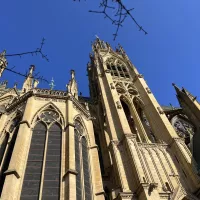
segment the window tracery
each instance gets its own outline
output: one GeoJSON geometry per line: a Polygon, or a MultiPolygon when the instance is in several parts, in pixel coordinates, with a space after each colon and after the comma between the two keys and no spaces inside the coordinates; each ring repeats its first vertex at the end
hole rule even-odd
{"type": "Polygon", "coordinates": [[[126,78],[130,78],[129,72],[128,71],[126,67],[122,62],[118,60],[116,62],[113,58],[109,58],[106,63],[108,71],[109,69],[111,73],[111,76],[126,78]]]}
{"type": "Polygon", "coordinates": [[[141,116],[142,122],[144,125],[146,131],[149,136],[149,138],[151,141],[151,142],[155,143],[156,142],[156,138],[155,135],[154,135],[149,122],[144,112],[142,110],[141,112],[141,116]]]}
{"type": "Polygon", "coordinates": [[[76,170],[78,173],[76,177],[76,196],[77,200],[88,199],[86,200],[91,200],[92,198],[91,187],[89,162],[88,145],[87,141],[85,137],[85,132],[84,128],[81,123],[77,120],[75,120],[75,159],[76,165],[75,163],[76,169],[76,170]]]}
{"type": "Polygon", "coordinates": [[[174,117],[173,117],[171,121],[173,126],[175,129],[179,137],[184,138],[185,140],[186,145],[190,148],[192,148],[191,144],[193,136],[195,132],[195,129],[193,125],[186,120],[181,117],[176,116],[174,117]]]}
{"type": "Polygon", "coordinates": [[[40,114],[39,118],[43,121],[48,124],[54,122],[55,121],[59,121],[60,117],[58,113],[53,110],[49,110],[51,109],[47,110],[46,110],[40,114]]]}
{"type": "Polygon", "coordinates": [[[139,98],[135,98],[133,102],[136,110],[141,121],[145,130],[145,133],[146,131],[148,137],[151,142],[155,143],[157,140],[153,132],[150,124],[146,116],[142,107],[143,104],[140,102],[143,101],[139,98]]]}

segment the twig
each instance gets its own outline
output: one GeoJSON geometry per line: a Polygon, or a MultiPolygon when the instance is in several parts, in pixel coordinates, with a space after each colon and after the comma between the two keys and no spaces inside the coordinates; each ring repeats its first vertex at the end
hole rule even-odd
{"type": "MultiPolygon", "coordinates": [[[[116,30],[114,34],[113,33],[114,39],[113,37],[114,41],[118,35],[118,34],[120,27],[122,27],[124,22],[127,17],[130,17],[132,20],[136,25],[139,29],[139,31],[143,31],[146,36],[147,33],[143,28],[136,20],[131,13],[131,11],[135,8],[127,9],[126,7],[122,2],[122,0],[101,0],[99,7],[103,9],[101,11],[95,10],[89,10],[89,12],[99,14],[103,14],[104,16],[104,18],[108,18],[115,27],[116,25],[116,30]],[[111,16],[110,11],[113,10],[114,10],[115,13],[113,18],[113,16],[111,16]],[[115,5],[114,7],[109,5],[111,4],[109,3],[114,3],[115,5]]],[[[75,1],[77,0],[73,0],[75,1]]],[[[79,1],[80,3],[80,0],[79,1]]]]}
{"type": "MultiPolygon", "coordinates": [[[[27,78],[28,77],[28,73],[22,74],[24,73],[18,72],[13,70],[13,68],[6,68],[8,67],[4,68],[6,70],[16,74],[27,78]]],[[[38,76],[39,72],[38,73],[31,77],[31,78],[36,79],[42,81],[44,81],[48,83],[50,82],[47,80],[42,76],[38,76]]]]}
{"type": "Polygon", "coordinates": [[[48,60],[47,55],[45,55],[42,51],[43,47],[45,43],[44,44],[45,39],[43,38],[41,42],[41,43],[40,47],[35,50],[36,51],[31,51],[25,52],[14,54],[6,54],[5,57],[18,56],[20,57],[24,55],[30,54],[35,55],[40,54],[44,60],[45,59],[48,63],[49,62],[49,58],[48,60]]]}

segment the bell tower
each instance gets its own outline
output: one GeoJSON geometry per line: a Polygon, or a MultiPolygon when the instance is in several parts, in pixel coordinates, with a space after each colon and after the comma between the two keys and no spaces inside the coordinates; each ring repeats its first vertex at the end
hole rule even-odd
{"type": "Polygon", "coordinates": [[[181,191],[188,195],[193,195],[195,191],[199,189],[199,178],[193,164],[191,154],[184,142],[177,134],[167,118],[164,112],[152,93],[145,81],[143,75],[139,73],[133,64],[132,64],[123,48],[120,46],[114,51],[109,44],[97,38],[92,47],[93,51],[90,55],[91,62],[87,66],[89,80],[90,94],[92,99],[95,118],[94,123],[95,137],[99,144],[99,149],[101,161],[104,186],[107,199],[137,199],[141,200],[146,199],[150,200],[159,199],[168,199],[172,197],[176,200],[176,195],[180,195],[181,191]]]}

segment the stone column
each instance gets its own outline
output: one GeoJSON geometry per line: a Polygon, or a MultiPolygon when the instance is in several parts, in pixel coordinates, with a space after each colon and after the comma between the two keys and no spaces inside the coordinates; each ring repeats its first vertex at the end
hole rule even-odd
{"type": "Polygon", "coordinates": [[[16,199],[20,199],[21,188],[24,174],[26,166],[27,159],[30,146],[31,136],[30,122],[31,120],[31,114],[34,110],[34,101],[33,97],[30,97],[27,102],[22,121],[21,120],[20,125],[13,152],[10,163],[8,169],[5,173],[6,173],[6,177],[2,193],[2,199],[11,200],[16,199]]]}
{"type": "Polygon", "coordinates": [[[4,128],[8,119],[8,116],[6,114],[2,114],[0,121],[0,144],[1,142],[3,131],[4,128]]]}
{"type": "MultiPolygon", "coordinates": [[[[114,163],[115,169],[118,175],[118,177],[119,183],[124,193],[125,192],[131,192],[130,189],[128,180],[126,174],[127,168],[126,170],[124,164],[123,166],[122,156],[121,158],[122,154],[121,156],[120,151],[121,149],[123,152],[123,145],[120,145],[120,149],[121,148],[119,151],[118,145],[119,147],[119,142],[117,141],[111,141],[110,146],[110,147],[112,151],[112,155],[114,163]]],[[[130,173],[131,175],[133,174],[131,173],[130,173]]]]}
{"type": "Polygon", "coordinates": [[[132,117],[133,115],[133,119],[135,123],[138,130],[138,135],[139,133],[141,140],[142,138],[142,142],[147,142],[149,143],[150,141],[143,126],[142,122],[135,107],[133,103],[131,103],[131,110],[130,108],[131,113],[132,117]]]}
{"type": "Polygon", "coordinates": [[[65,152],[66,158],[65,156],[66,162],[66,169],[64,177],[65,181],[65,189],[66,199],[72,200],[76,200],[76,178],[77,172],[75,166],[75,145],[74,130],[73,111],[73,104],[71,100],[69,98],[67,101],[67,117],[66,136],[66,154],[65,152]]]}
{"type": "Polygon", "coordinates": [[[91,158],[92,163],[92,167],[91,168],[92,172],[93,186],[94,186],[93,189],[95,197],[94,199],[97,200],[102,200],[106,199],[104,197],[104,192],[102,183],[102,179],[101,174],[99,160],[98,152],[97,148],[98,148],[95,144],[95,146],[90,147],[89,153],[91,158]]]}
{"type": "Polygon", "coordinates": [[[91,120],[85,123],[89,138],[89,143],[88,149],[90,166],[91,174],[91,181],[92,181],[91,185],[93,185],[93,188],[92,188],[95,200],[104,200],[104,193],[102,179],[100,167],[100,164],[98,152],[98,147],[95,142],[93,124],[91,120]]]}

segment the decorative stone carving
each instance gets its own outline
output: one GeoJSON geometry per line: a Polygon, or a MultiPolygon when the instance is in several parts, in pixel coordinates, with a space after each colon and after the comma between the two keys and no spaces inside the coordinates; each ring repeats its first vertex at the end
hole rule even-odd
{"type": "Polygon", "coordinates": [[[6,50],[5,50],[1,53],[0,54],[0,77],[1,77],[3,72],[7,65],[8,64],[5,56],[6,54],[6,50]]]}
{"type": "Polygon", "coordinates": [[[135,102],[141,106],[142,109],[145,105],[140,96],[135,96],[134,99],[135,102]]]}
{"type": "Polygon", "coordinates": [[[105,73],[110,73],[110,71],[111,70],[107,69],[106,68],[105,73]]]}
{"type": "Polygon", "coordinates": [[[146,90],[148,94],[149,93],[150,95],[151,91],[147,86],[146,90]]]}
{"type": "Polygon", "coordinates": [[[149,193],[151,193],[156,187],[157,189],[158,183],[150,183],[149,186],[149,193]]]}
{"type": "Polygon", "coordinates": [[[73,70],[71,70],[71,79],[67,85],[68,92],[72,94],[77,100],[78,98],[78,90],[77,83],[75,79],[75,71],[73,70]]]}
{"type": "Polygon", "coordinates": [[[35,79],[34,82],[33,86],[34,84],[34,88],[38,88],[37,87],[39,83],[39,81],[35,79]]]}
{"type": "Polygon", "coordinates": [[[143,78],[143,75],[141,74],[136,74],[133,80],[134,83],[138,78],[143,78]]]}
{"type": "Polygon", "coordinates": [[[35,89],[32,91],[36,94],[43,94],[53,96],[66,96],[67,94],[67,92],[63,91],[52,90],[44,89],[35,89]]]}
{"type": "Polygon", "coordinates": [[[143,75],[141,74],[137,74],[138,79],[139,78],[143,78],[143,75]]]}
{"type": "Polygon", "coordinates": [[[120,109],[122,108],[121,104],[118,100],[116,103],[117,104],[117,108],[120,109]]]}
{"type": "Polygon", "coordinates": [[[100,73],[98,75],[99,77],[103,77],[104,75],[100,73]]]}
{"type": "Polygon", "coordinates": [[[106,64],[114,64],[114,63],[116,59],[115,59],[112,57],[111,57],[106,60],[106,64]]]}
{"type": "Polygon", "coordinates": [[[110,84],[111,89],[115,89],[114,85],[115,84],[111,83],[110,84]]]}
{"type": "Polygon", "coordinates": [[[161,107],[157,107],[157,109],[159,112],[159,114],[164,114],[164,112],[161,107]]]}
{"type": "Polygon", "coordinates": [[[195,132],[194,131],[194,126],[186,119],[185,119],[179,115],[174,117],[173,117],[171,121],[172,125],[176,131],[179,137],[184,138],[185,140],[186,145],[191,149],[192,147],[191,141],[192,141],[193,136],[195,132]]]}

